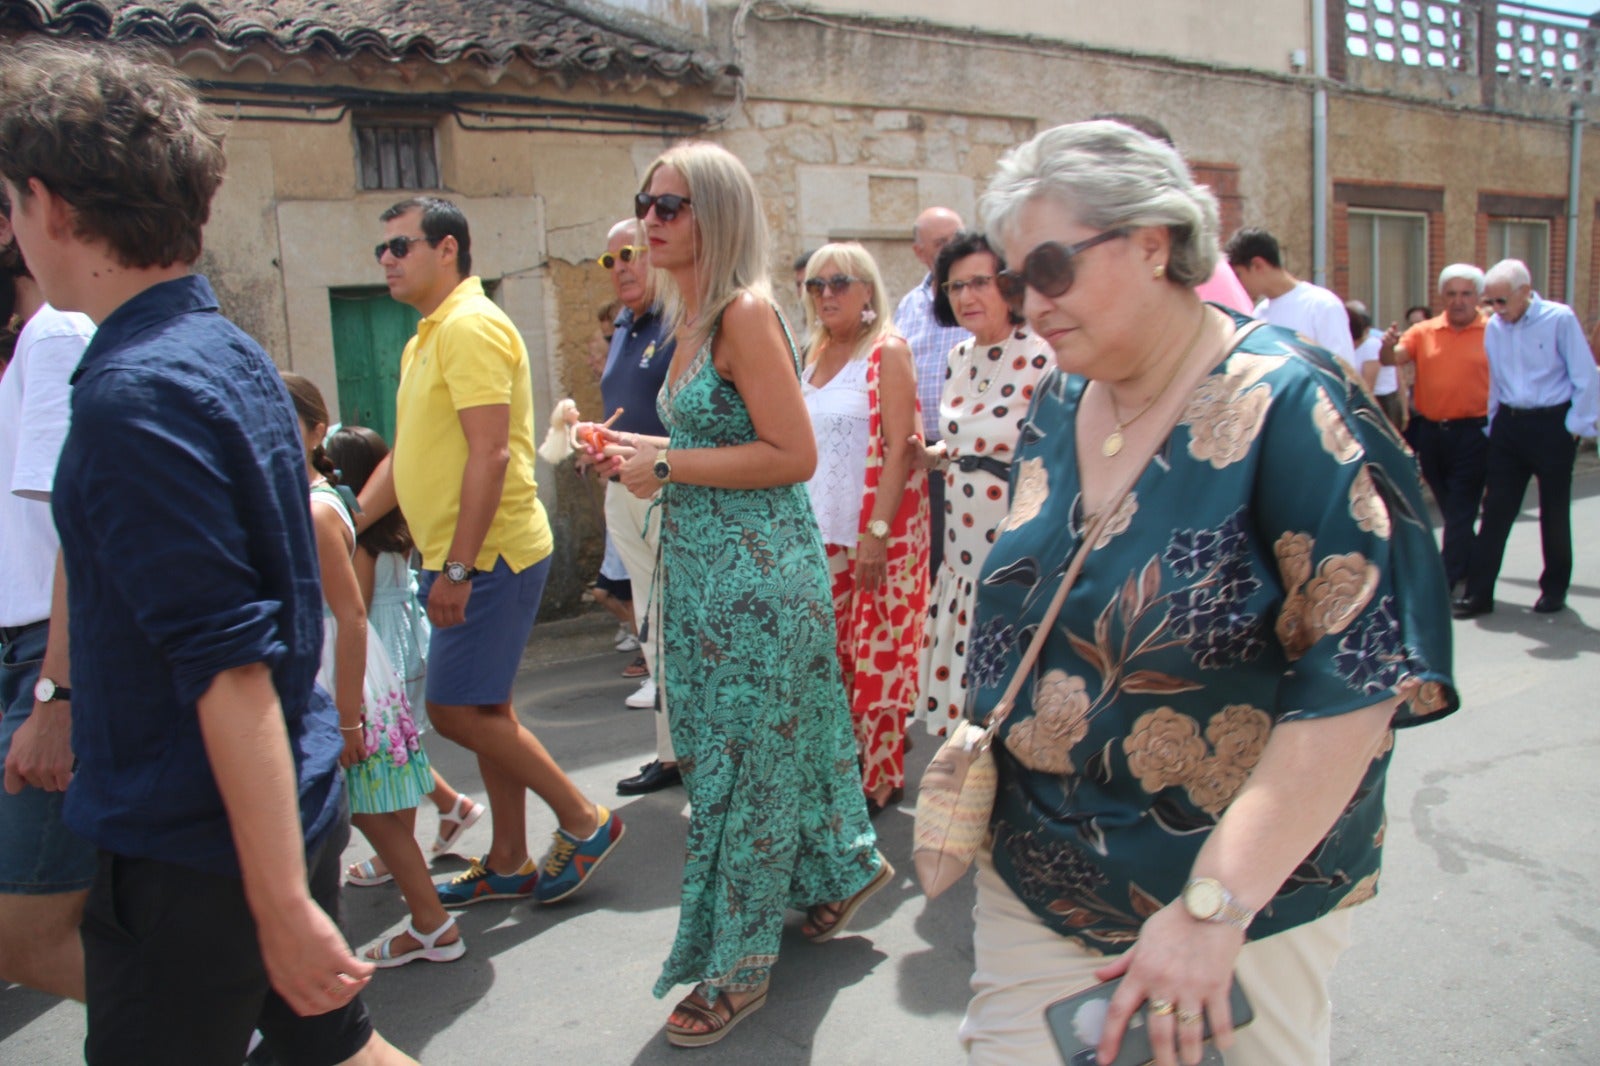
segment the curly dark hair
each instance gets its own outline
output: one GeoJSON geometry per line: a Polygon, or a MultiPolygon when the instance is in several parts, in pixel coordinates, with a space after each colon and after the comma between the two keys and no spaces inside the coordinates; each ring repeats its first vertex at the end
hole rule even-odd
{"type": "MultiPolygon", "coordinates": [[[[365,426],[344,426],[330,436],[325,444],[327,454],[338,470],[340,483],[359,493],[381,461],[389,454],[389,447],[380,434],[365,426]]],[[[408,554],[413,550],[414,542],[401,511],[396,507],[358,535],[357,544],[374,556],[386,552],[408,554]]]]}
{"type": "MultiPolygon", "coordinates": [[[[934,287],[933,312],[935,320],[941,325],[948,327],[960,326],[944,288],[951,269],[956,262],[973,254],[988,253],[995,257],[998,269],[1005,270],[1005,262],[1002,256],[991,246],[983,233],[969,230],[957,233],[939,252],[934,265],[934,287]]],[[[1024,317],[1008,309],[1008,319],[1012,325],[1022,324],[1024,317]]]]}
{"type": "Polygon", "coordinates": [[[131,269],[195,263],[202,251],[202,231],[224,172],[223,123],[209,111],[188,81],[152,51],[131,47],[33,40],[9,44],[0,63],[0,174],[25,198],[34,179],[71,208],[77,238],[105,243],[118,261],[131,269]]]}

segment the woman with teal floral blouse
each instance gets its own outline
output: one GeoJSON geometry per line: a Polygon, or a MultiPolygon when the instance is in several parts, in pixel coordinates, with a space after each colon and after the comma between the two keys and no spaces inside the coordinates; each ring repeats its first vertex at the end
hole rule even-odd
{"type": "Polygon", "coordinates": [[[1052,1000],[1120,975],[1099,1050],[1109,1061],[1133,1012],[1143,1010],[1158,1065],[1199,1062],[1207,1019],[1230,1064],[1328,1062],[1328,977],[1348,938],[1350,908],[1375,894],[1384,824],[1383,791],[1394,728],[1437,718],[1455,709],[1446,583],[1410,459],[1382,414],[1327,353],[1271,326],[1234,340],[1245,319],[1200,301],[1192,290],[1216,265],[1216,204],[1171,149],[1117,123],[1090,122],[1048,130],[1003,159],[981,206],[991,243],[1005,251],[1004,291],[1055,352],[1057,366],[1039,384],[1013,465],[1012,505],[983,571],[969,665],[975,720],[986,717],[1018,663],[1087,525],[1152,450],[1155,456],[1103,528],[995,745],[1000,774],[991,848],[979,860],[974,993],[961,1034],[974,1062],[1053,1061],[1042,1009],[1052,1000]],[[1233,1032],[1227,994],[1234,973],[1255,1010],[1255,1023],[1233,1032]]]}

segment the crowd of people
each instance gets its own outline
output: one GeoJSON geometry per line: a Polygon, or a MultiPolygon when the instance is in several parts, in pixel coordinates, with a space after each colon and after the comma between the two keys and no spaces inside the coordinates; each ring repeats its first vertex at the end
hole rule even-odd
{"type": "MultiPolygon", "coordinates": [[[[600,587],[656,725],[656,757],[616,787],[626,797],[682,785],[689,811],[678,926],[653,991],[690,987],[664,1021],[671,1045],[713,1045],[767,1001],[789,911],[811,942],[832,940],[894,875],[873,819],[905,798],[908,721],[939,737],[962,719],[993,723],[1000,787],[976,874],[973,994],[958,1036],[974,1063],[1052,1062],[1049,1002],[1119,977],[1097,1046],[1107,1062],[1137,1017],[1161,1066],[1198,1061],[1206,1031],[1235,1063],[1328,1062],[1328,978],[1380,873],[1384,782],[1397,730],[1454,711],[1449,615],[1490,611],[1500,558],[1529,477],[1538,477],[1545,566],[1536,612],[1562,609],[1571,575],[1570,483],[1577,439],[1596,436],[1596,370],[1573,312],[1534,293],[1524,264],[1445,268],[1439,316],[1380,331],[1363,309],[1289,273],[1272,234],[1248,228],[1221,245],[1217,205],[1157,123],[1116,115],[1047,130],[1004,155],[971,227],[944,205],[914,220],[912,250],[927,272],[897,303],[860,243],[827,243],[794,263],[804,323],[778,309],[764,205],[746,167],[722,146],[687,142],[659,155],[596,258],[615,292],[592,353],[607,416],[571,427],[583,467],[604,481],[608,555],[600,587]],[[1236,1033],[1229,1002],[1236,980],[1255,1018],[1236,1033]],[[1424,479],[1445,518],[1442,553],[1428,521],[1424,479]]],[[[223,164],[221,126],[175,72],[108,48],[29,44],[0,60],[1,260],[22,327],[0,388],[0,553],[6,795],[0,799],[0,977],[87,1002],[89,1062],[240,1062],[257,1039],[281,1063],[410,1062],[376,1033],[359,996],[375,969],[465,955],[454,909],[496,899],[556,903],[579,891],[624,838],[622,818],[581,791],[516,713],[510,692],[540,604],[554,541],[535,482],[534,396],[524,340],[473,273],[469,220],[449,199],[407,198],[375,219],[376,259],[392,297],[422,315],[400,362],[395,440],[335,422],[315,382],[285,371],[225,317],[194,264],[223,164]],[[399,931],[357,954],[337,926],[341,890],[395,882],[409,911],[399,931]],[[433,770],[426,748],[443,740],[474,753],[487,802],[479,803],[433,770]],[[491,843],[460,875],[434,882],[428,867],[487,812],[491,843]],[[558,824],[541,860],[530,852],[524,807],[531,790],[558,824]],[[424,795],[441,816],[428,854],[414,835],[424,795]],[[340,869],[352,823],[375,854],[340,869]]]]}

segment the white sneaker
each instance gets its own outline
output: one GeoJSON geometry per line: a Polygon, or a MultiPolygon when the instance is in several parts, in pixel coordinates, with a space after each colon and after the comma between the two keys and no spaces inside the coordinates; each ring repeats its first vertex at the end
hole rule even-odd
{"type": "Polygon", "coordinates": [[[640,647],[640,643],[637,637],[630,632],[622,634],[615,646],[616,651],[625,653],[638,651],[640,647]]]}
{"type": "Polygon", "coordinates": [[[654,709],[657,705],[657,687],[654,678],[647,678],[633,694],[626,698],[625,705],[631,709],[654,709]]]}

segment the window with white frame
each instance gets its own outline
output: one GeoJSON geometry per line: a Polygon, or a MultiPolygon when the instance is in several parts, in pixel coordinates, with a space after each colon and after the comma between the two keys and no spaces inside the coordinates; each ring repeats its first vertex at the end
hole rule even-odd
{"type": "Polygon", "coordinates": [[[1362,301],[1366,306],[1375,324],[1398,319],[1409,306],[1430,304],[1427,274],[1428,217],[1423,213],[1350,208],[1348,214],[1349,288],[1346,298],[1362,301]]]}
{"type": "Polygon", "coordinates": [[[1550,222],[1546,219],[1492,218],[1488,221],[1486,263],[1491,265],[1507,258],[1519,259],[1527,265],[1534,289],[1541,293],[1546,293],[1549,274],[1550,222]]]}

